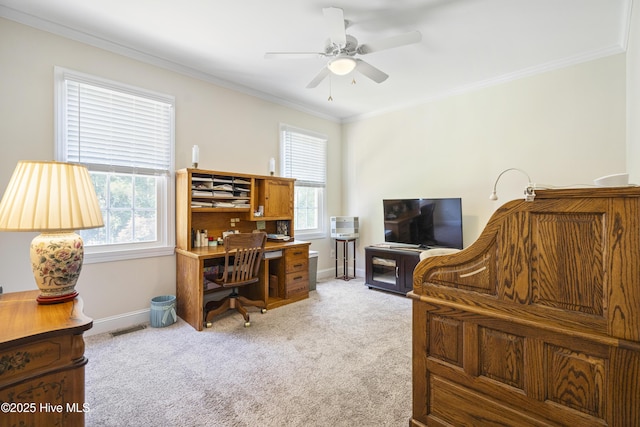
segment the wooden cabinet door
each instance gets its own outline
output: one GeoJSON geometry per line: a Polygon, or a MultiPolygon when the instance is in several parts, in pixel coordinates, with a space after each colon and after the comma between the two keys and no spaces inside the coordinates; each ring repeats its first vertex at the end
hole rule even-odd
{"type": "Polygon", "coordinates": [[[293,183],[289,181],[273,180],[268,179],[264,181],[264,214],[265,218],[279,218],[283,217],[289,219],[293,211],[293,183]]]}
{"type": "Polygon", "coordinates": [[[365,250],[366,274],[366,284],[371,288],[376,288],[396,292],[400,292],[399,282],[402,259],[400,255],[395,253],[367,248],[365,250]]]}

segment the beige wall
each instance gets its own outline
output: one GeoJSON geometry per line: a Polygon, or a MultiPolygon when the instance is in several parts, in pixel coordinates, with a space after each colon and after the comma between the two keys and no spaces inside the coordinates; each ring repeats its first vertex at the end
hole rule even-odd
{"type": "MultiPolygon", "coordinates": [[[[55,65],[172,95],[176,98],[176,169],[190,166],[192,145],[198,144],[200,148],[200,167],[226,171],[267,174],[269,157],[279,158],[279,126],[281,122],[327,135],[329,139],[328,206],[330,211],[341,212],[341,128],[338,122],[320,118],[221,87],[44,32],[7,20],[0,19],[0,128],[2,132],[2,155],[0,159],[0,187],[3,191],[18,160],[31,159],[53,160],[54,150],[53,74],[55,65]]],[[[153,296],[175,293],[175,261],[173,256],[100,264],[85,264],[77,288],[85,300],[85,312],[95,319],[118,317],[133,312],[148,309],[153,296]]],[[[28,260],[29,243],[34,233],[0,233],[0,283],[6,292],[36,289],[28,260]]],[[[333,261],[329,259],[330,239],[312,241],[312,249],[319,250],[319,270],[333,271],[333,261]]]]}
{"type": "MultiPolygon", "coordinates": [[[[358,242],[358,274],[364,274],[362,247],[383,240],[381,199],[388,197],[463,197],[466,246],[475,240],[496,206],[520,195],[527,179],[515,172],[505,175],[498,188],[499,202],[487,200],[497,174],[508,167],[519,167],[528,171],[535,183],[562,186],[589,183],[598,176],[634,169],[638,177],[638,161],[630,158],[640,146],[634,126],[626,127],[625,55],[620,54],[386,114],[342,125],[250,96],[14,23],[0,18],[0,124],[3,154],[0,158],[0,189],[5,187],[18,159],[53,159],[53,67],[57,65],[173,95],[176,99],[176,168],[189,166],[191,145],[200,145],[201,167],[251,173],[266,173],[270,156],[278,158],[278,124],[282,122],[329,135],[328,215],[359,215],[361,220],[361,237],[358,242]],[[626,147],[625,138],[627,131],[635,142],[626,147]]],[[[90,317],[114,325],[118,318],[139,312],[144,315],[152,296],[175,292],[175,259],[171,256],[109,263],[85,265],[78,287],[90,317]]],[[[34,288],[27,255],[32,233],[0,233],[0,284],[8,292],[34,288]]],[[[328,257],[333,241],[326,239],[312,242],[312,249],[320,251],[319,271],[332,272],[334,260],[328,257]]],[[[637,102],[630,102],[629,110],[639,111],[637,102]]],[[[630,78],[630,85],[639,86],[637,78],[630,78]]]]}
{"type": "Polygon", "coordinates": [[[361,216],[360,250],[367,244],[383,242],[382,199],[409,197],[463,197],[464,245],[469,246],[479,235],[492,212],[505,201],[520,197],[527,182],[526,177],[517,172],[509,172],[503,176],[498,186],[499,201],[495,202],[489,200],[495,179],[502,170],[512,167],[522,168],[540,185],[568,186],[576,184],[590,184],[599,176],[626,171],[625,122],[625,56],[621,54],[514,81],[345,125],[343,131],[343,141],[345,153],[345,203],[347,214],[361,216]]]}

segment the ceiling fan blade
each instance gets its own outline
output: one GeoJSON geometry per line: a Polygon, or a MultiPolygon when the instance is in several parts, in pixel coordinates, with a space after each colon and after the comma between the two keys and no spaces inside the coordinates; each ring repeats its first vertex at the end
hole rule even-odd
{"type": "Polygon", "coordinates": [[[267,52],[264,56],[265,59],[290,59],[311,58],[315,58],[328,56],[323,52],[267,52]]]}
{"type": "Polygon", "coordinates": [[[373,42],[360,45],[357,49],[357,53],[362,54],[366,54],[411,44],[417,43],[422,40],[422,34],[418,31],[413,31],[411,32],[399,35],[373,42]]]}
{"type": "Polygon", "coordinates": [[[330,73],[329,69],[325,66],[320,71],[314,78],[306,87],[307,88],[314,88],[330,73]]]}
{"type": "Polygon", "coordinates": [[[335,7],[331,7],[329,8],[323,8],[323,14],[329,31],[330,39],[332,43],[342,47],[346,46],[346,31],[343,10],[335,7]]]}
{"type": "Polygon", "coordinates": [[[385,73],[376,68],[364,61],[359,59],[355,59],[357,63],[356,70],[377,83],[380,83],[386,80],[389,76],[385,73]]]}

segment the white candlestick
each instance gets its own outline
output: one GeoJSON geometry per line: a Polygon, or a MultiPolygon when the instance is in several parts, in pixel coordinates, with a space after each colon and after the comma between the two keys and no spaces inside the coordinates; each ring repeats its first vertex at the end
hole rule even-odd
{"type": "Polygon", "coordinates": [[[269,171],[271,175],[274,175],[275,171],[275,160],[274,158],[270,158],[269,165],[269,171]]]}
{"type": "Polygon", "coordinates": [[[192,162],[196,168],[199,161],[199,149],[198,145],[194,145],[192,149],[192,162]]]}

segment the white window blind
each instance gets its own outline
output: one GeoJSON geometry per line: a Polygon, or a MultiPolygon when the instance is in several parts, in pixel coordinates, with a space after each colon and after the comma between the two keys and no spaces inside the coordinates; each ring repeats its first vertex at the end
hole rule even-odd
{"type": "Polygon", "coordinates": [[[66,160],[72,162],[83,163],[92,170],[118,172],[132,172],[144,174],[170,174],[171,163],[172,104],[165,102],[65,78],[66,114],[66,160]]]}
{"type": "Polygon", "coordinates": [[[167,255],[174,252],[174,182],[173,178],[174,126],[174,101],[173,97],[61,68],[56,66],[56,160],[84,164],[89,170],[101,207],[105,227],[80,231],[85,244],[85,263],[167,255]]]}
{"type": "Polygon", "coordinates": [[[325,238],[325,195],[327,160],[327,138],[309,131],[295,128],[285,125],[281,125],[281,172],[283,176],[295,178],[294,215],[294,227],[296,235],[306,239],[325,238]]]}
{"type": "Polygon", "coordinates": [[[282,174],[286,177],[291,177],[296,178],[296,185],[315,187],[324,187],[326,183],[326,138],[314,135],[310,133],[286,126],[282,127],[283,148],[282,159],[281,164],[283,168],[282,174]]]}

